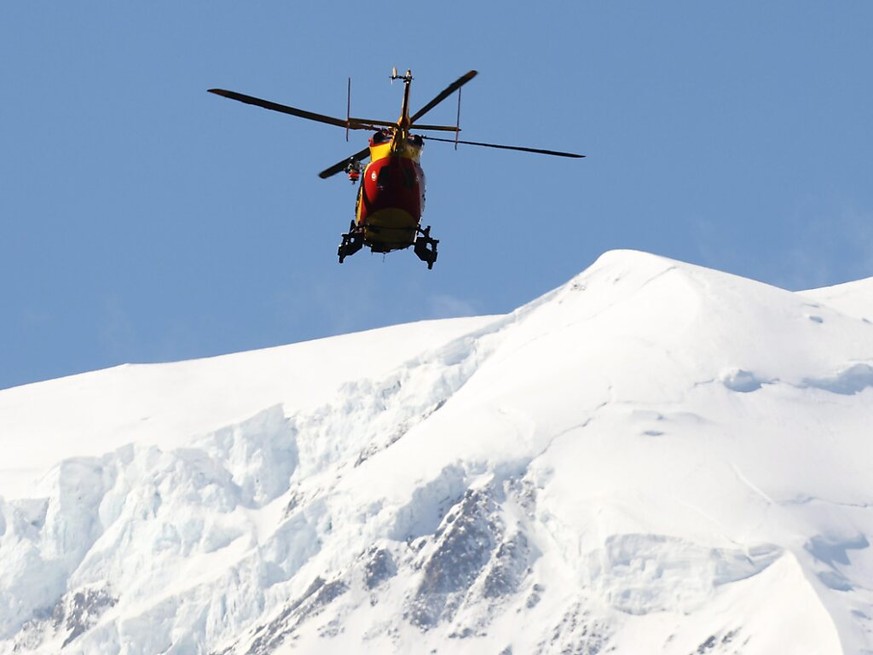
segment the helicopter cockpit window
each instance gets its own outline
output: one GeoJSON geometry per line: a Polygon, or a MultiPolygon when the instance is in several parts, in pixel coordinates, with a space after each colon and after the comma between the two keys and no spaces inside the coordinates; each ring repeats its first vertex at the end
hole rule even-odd
{"type": "Polygon", "coordinates": [[[390,137],[388,133],[383,130],[379,130],[374,133],[372,137],[372,144],[381,144],[390,141],[390,137]]]}
{"type": "Polygon", "coordinates": [[[377,186],[381,189],[386,189],[389,185],[391,177],[389,168],[387,166],[381,168],[378,173],[377,186]]]}

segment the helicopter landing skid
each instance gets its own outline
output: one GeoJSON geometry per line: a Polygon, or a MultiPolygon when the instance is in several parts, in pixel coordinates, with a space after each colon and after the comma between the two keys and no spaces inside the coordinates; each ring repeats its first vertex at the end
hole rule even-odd
{"type": "Polygon", "coordinates": [[[354,254],[360,250],[364,244],[364,238],[363,231],[360,227],[356,226],[353,220],[350,225],[349,232],[341,235],[342,240],[338,250],[339,263],[343,263],[345,258],[354,254]]]}
{"type": "MultiPolygon", "coordinates": [[[[438,255],[437,250],[438,241],[430,236],[430,226],[423,229],[419,228],[415,229],[418,235],[413,244],[414,251],[418,258],[427,264],[428,269],[432,269],[438,255]]],[[[348,232],[341,235],[342,240],[337,252],[339,263],[343,263],[345,258],[355,254],[365,245],[364,230],[352,221],[348,232]]]]}
{"type": "Polygon", "coordinates": [[[438,240],[434,239],[430,236],[430,226],[423,229],[418,228],[419,236],[415,239],[414,246],[414,251],[418,258],[426,263],[429,270],[432,268],[438,256],[437,249],[438,240]]]}

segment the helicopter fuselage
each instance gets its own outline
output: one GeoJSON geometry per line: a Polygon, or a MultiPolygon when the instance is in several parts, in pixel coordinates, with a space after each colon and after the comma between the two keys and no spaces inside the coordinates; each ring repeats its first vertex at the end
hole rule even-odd
{"type": "Polygon", "coordinates": [[[384,253],[409,247],[414,244],[419,229],[425,202],[425,175],[420,163],[422,140],[415,136],[403,138],[398,134],[392,136],[378,131],[370,141],[370,162],[363,171],[357,197],[355,223],[358,230],[362,231],[364,244],[374,252],[384,253]]]}
{"type": "Polygon", "coordinates": [[[209,92],[247,104],[317,122],[345,128],[347,139],[349,130],[376,130],[367,147],[320,172],[318,176],[324,179],[346,170],[352,182],[360,182],[354,218],[347,233],[341,235],[342,239],[337,251],[340,263],[366,246],[376,253],[386,253],[412,246],[415,254],[432,269],[437,257],[437,240],[430,236],[430,226],[422,228],[420,223],[425,201],[425,177],[420,162],[423,139],[459,144],[536,153],[564,157],[581,158],[585,155],[544,149],[464,140],[458,138],[460,131],[460,89],[478,74],[474,69],[461,76],[412,115],[409,110],[410,86],[413,79],[410,69],[400,76],[395,67],[390,79],[403,81],[404,91],[400,117],[396,122],[363,118],[350,117],[351,81],[349,77],[345,119],[313,112],[225,89],[209,88],[209,92]],[[428,112],[458,91],[458,109],[455,125],[431,125],[417,122],[428,112]],[[410,134],[411,129],[421,132],[448,132],[454,135],[453,139],[410,134]],[[361,163],[368,158],[371,162],[364,168],[361,163]]]}

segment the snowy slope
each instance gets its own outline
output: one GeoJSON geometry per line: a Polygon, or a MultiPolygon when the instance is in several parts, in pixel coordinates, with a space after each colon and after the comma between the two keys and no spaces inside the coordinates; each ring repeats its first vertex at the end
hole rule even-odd
{"type": "Polygon", "coordinates": [[[848,315],[864,319],[873,322],[873,277],[863,280],[836,285],[819,289],[815,289],[802,292],[802,295],[831,306],[848,315]]]}
{"type": "Polygon", "coordinates": [[[165,449],[183,445],[195,436],[246,419],[268,406],[284,404],[288,412],[325,401],[344,380],[383,375],[424,349],[441,344],[490,321],[488,316],[438,321],[429,321],[254,351],[191,361],[156,365],[128,365],[0,391],[0,433],[5,454],[0,466],[0,493],[16,496],[26,494],[31,484],[61,459],[76,456],[97,456],[131,442],[157,445],[165,449]]]}
{"type": "Polygon", "coordinates": [[[0,652],[137,653],[434,652],[460,653],[873,653],[873,483],[873,326],[868,319],[873,280],[799,294],[641,252],[610,252],[566,285],[506,316],[412,325],[212,360],[112,370],[0,392],[0,439],[7,453],[0,482],[22,491],[19,471],[52,467],[30,498],[4,491],[0,507],[0,652]]]}

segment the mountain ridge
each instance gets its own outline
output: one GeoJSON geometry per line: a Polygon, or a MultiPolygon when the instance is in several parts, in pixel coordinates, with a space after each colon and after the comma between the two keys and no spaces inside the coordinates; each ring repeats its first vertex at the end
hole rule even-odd
{"type": "MultiPolygon", "coordinates": [[[[40,496],[0,501],[0,587],[14,603],[0,604],[0,652],[73,652],[262,653],[312,649],[324,652],[368,651],[702,653],[871,652],[871,501],[867,481],[871,457],[865,443],[873,415],[873,328],[858,305],[871,281],[798,294],[717,271],[634,251],[612,251],[560,287],[506,315],[387,329],[379,346],[370,334],[344,336],[350,353],[365,338],[378,366],[366,360],[307,389],[305,376],[277,392],[252,391],[258,411],[216,427],[207,402],[190,411],[207,429],[178,433],[163,443],[125,439],[124,422],[114,449],[61,461],[42,482],[40,496]]],[[[39,386],[0,392],[0,408],[8,406],[39,386]]],[[[32,435],[20,413],[0,430],[32,435]]],[[[311,346],[313,362],[332,348],[326,340],[311,346]]],[[[300,371],[288,357],[282,372],[300,371]]],[[[272,352],[253,367],[268,366],[272,352]]]]}

